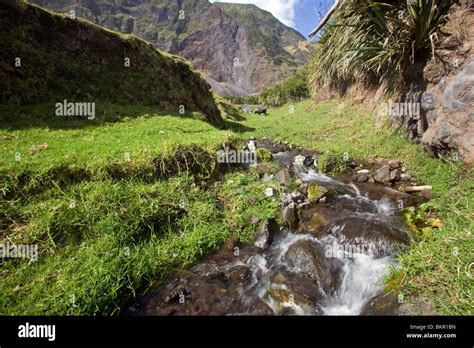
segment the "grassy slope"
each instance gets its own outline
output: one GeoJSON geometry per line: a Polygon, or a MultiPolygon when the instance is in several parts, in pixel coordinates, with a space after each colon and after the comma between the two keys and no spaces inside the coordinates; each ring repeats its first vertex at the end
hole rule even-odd
{"type": "MultiPolygon", "coordinates": [[[[192,118],[185,119],[172,116],[143,116],[114,123],[80,128],[71,127],[62,129],[36,128],[17,130],[2,130],[0,137],[2,189],[8,196],[0,196],[2,231],[0,235],[0,243],[39,244],[39,261],[31,264],[27,260],[5,259],[1,270],[0,295],[0,314],[116,314],[136,292],[163,278],[175,269],[190,263],[221,245],[231,234],[249,242],[258,226],[249,224],[254,215],[262,219],[275,216],[278,201],[265,197],[263,184],[249,175],[229,174],[216,181],[186,171],[186,165],[176,153],[186,151],[199,162],[197,167],[209,164],[206,160],[215,158],[215,149],[232,138],[230,132],[220,131],[206,123],[192,118]],[[180,166],[173,171],[169,180],[158,181],[151,162],[158,157],[167,167],[180,166]],[[49,144],[48,149],[30,153],[28,149],[37,144],[49,144]],[[84,170],[93,174],[71,178],[71,166],[77,174],[84,170]],[[28,184],[22,185],[16,178],[23,177],[30,172],[28,184]],[[16,151],[21,154],[19,161],[14,160],[16,151]],[[49,184],[34,185],[33,181],[49,184]],[[104,170],[112,165],[114,171],[104,170]],[[124,157],[129,154],[129,161],[124,157]]],[[[192,158],[188,157],[186,162],[191,165],[192,158]]]]}
{"type": "Polygon", "coordinates": [[[18,115],[11,115],[8,108],[15,110],[21,106],[39,104],[45,104],[48,108],[47,114],[54,118],[55,104],[64,100],[75,102],[94,102],[98,108],[103,108],[106,103],[124,105],[134,104],[150,106],[161,112],[178,113],[183,105],[186,112],[199,112],[211,123],[217,126],[222,126],[223,122],[210,92],[210,87],[199,73],[194,72],[189,63],[182,58],[158,51],[149,43],[130,35],[125,35],[111,31],[79,18],[75,20],[23,2],[12,0],[0,0],[0,84],[0,121],[18,123],[18,115]],[[17,58],[21,59],[21,66],[15,65],[17,58]]]}
{"type": "Polygon", "coordinates": [[[338,108],[333,104],[320,105],[308,113],[309,101],[294,105],[295,113],[289,114],[289,105],[272,111],[269,117],[246,115],[241,134],[218,130],[198,120],[169,117],[152,118],[146,117],[86,128],[3,130],[0,136],[2,160],[0,169],[13,177],[29,170],[45,176],[54,168],[70,165],[91,169],[96,175],[86,180],[61,184],[60,178],[52,178],[53,185],[28,196],[17,195],[8,200],[0,200],[7,230],[1,235],[2,242],[10,240],[20,243],[39,243],[41,256],[38,262],[30,265],[24,260],[7,260],[1,270],[0,305],[3,314],[47,313],[64,314],[116,313],[134,293],[161,279],[178,267],[188,264],[222,244],[229,235],[238,235],[244,240],[250,240],[256,228],[249,223],[253,214],[261,219],[274,215],[277,209],[277,202],[264,197],[265,186],[248,174],[231,174],[205,185],[184,173],[173,175],[169,181],[154,181],[143,175],[133,175],[133,168],[149,166],[150,158],[173,156],[168,144],[186,143],[186,149],[195,144],[209,153],[219,145],[236,137],[258,136],[285,140],[299,145],[361,157],[376,156],[402,160],[421,182],[432,184],[445,226],[435,234],[423,237],[401,258],[402,268],[394,272],[391,283],[400,282],[407,301],[428,298],[435,301],[440,312],[447,314],[472,314],[472,297],[473,283],[466,273],[466,267],[471,261],[473,218],[473,172],[463,170],[459,165],[430,158],[419,147],[386,130],[376,130],[369,114],[353,108],[338,108]],[[115,162],[121,175],[109,175],[100,170],[115,162]],[[29,154],[30,146],[49,143],[48,149],[29,154]],[[21,152],[21,161],[15,161],[14,153],[21,152]],[[124,153],[130,153],[130,162],[124,160],[124,153]],[[178,207],[183,201],[186,207],[183,213],[178,207]],[[456,257],[452,254],[455,248],[459,251],[456,257]]]}

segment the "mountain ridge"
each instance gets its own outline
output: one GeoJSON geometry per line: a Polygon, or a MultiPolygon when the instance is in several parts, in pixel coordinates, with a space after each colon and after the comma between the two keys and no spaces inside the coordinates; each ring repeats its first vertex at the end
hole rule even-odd
{"type": "Polygon", "coordinates": [[[312,44],[305,39],[300,33],[278,21],[272,14],[257,7],[244,4],[210,3],[206,0],[168,0],[131,2],[127,0],[99,0],[95,1],[83,0],[31,0],[30,2],[61,13],[68,13],[73,9],[76,16],[85,18],[99,25],[112,30],[134,35],[152,43],[156,48],[181,56],[191,61],[194,67],[203,74],[216,93],[224,95],[246,95],[258,93],[263,89],[288,77],[309,62],[311,55],[310,48],[312,44]]]}

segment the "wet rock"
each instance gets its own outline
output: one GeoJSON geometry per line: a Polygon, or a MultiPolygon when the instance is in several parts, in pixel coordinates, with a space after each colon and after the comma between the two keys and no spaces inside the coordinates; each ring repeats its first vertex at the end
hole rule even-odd
{"type": "Polygon", "coordinates": [[[311,209],[302,211],[301,223],[297,231],[304,233],[308,233],[319,236],[322,235],[323,230],[323,226],[326,224],[326,220],[323,214],[320,213],[314,209],[311,209]]]}
{"type": "Polygon", "coordinates": [[[230,283],[235,284],[244,283],[251,278],[251,272],[249,268],[243,265],[239,265],[231,269],[226,273],[225,274],[225,280],[230,283]]]}
{"type": "Polygon", "coordinates": [[[257,316],[271,316],[275,315],[275,314],[271,308],[261,299],[257,297],[250,305],[248,310],[246,311],[240,312],[236,312],[236,314],[248,315],[257,316]]]}
{"type": "Polygon", "coordinates": [[[285,168],[276,174],[275,178],[280,185],[285,186],[289,186],[291,182],[291,175],[290,171],[286,168],[285,168]]]}
{"type": "Polygon", "coordinates": [[[361,314],[363,316],[368,316],[399,315],[398,310],[400,306],[398,302],[398,297],[395,292],[391,291],[393,292],[388,293],[384,293],[376,297],[370,301],[364,308],[361,314]]]}
{"type": "Polygon", "coordinates": [[[341,244],[357,247],[363,253],[377,257],[392,255],[397,247],[407,243],[408,239],[407,233],[403,232],[402,227],[391,224],[390,221],[384,220],[384,221],[373,219],[363,216],[354,216],[343,218],[327,227],[327,232],[335,236],[341,244]]]}
{"type": "Polygon", "coordinates": [[[328,189],[324,187],[318,185],[314,183],[310,183],[308,186],[308,192],[307,196],[310,201],[315,202],[319,200],[321,198],[328,193],[328,189]]]}
{"type": "Polygon", "coordinates": [[[310,240],[303,239],[292,244],[288,249],[285,256],[285,260],[291,271],[299,273],[316,281],[326,293],[331,293],[339,285],[340,267],[336,259],[329,259],[325,257],[325,253],[323,247],[319,244],[310,240]]]}
{"type": "Polygon", "coordinates": [[[297,282],[281,284],[276,283],[271,285],[268,290],[267,297],[271,297],[274,310],[276,314],[285,316],[292,315],[300,315],[304,313],[312,313],[316,314],[316,304],[323,296],[321,292],[313,280],[302,278],[297,282]]]}
{"type": "Polygon", "coordinates": [[[297,206],[295,203],[291,203],[291,204],[284,208],[282,212],[282,217],[283,221],[288,222],[290,225],[292,227],[296,225],[297,217],[298,219],[297,212],[297,206]]]}
{"type": "Polygon", "coordinates": [[[390,182],[390,166],[388,165],[383,165],[382,167],[375,171],[374,179],[376,182],[386,184],[390,182]]]}
{"type": "Polygon", "coordinates": [[[309,168],[312,167],[314,167],[315,163],[315,157],[313,156],[306,156],[304,160],[304,165],[309,168]]]}
{"type": "Polygon", "coordinates": [[[269,220],[267,219],[261,226],[259,230],[256,235],[256,239],[254,243],[254,246],[260,249],[264,250],[268,248],[273,241],[277,232],[278,232],[278,226],[275,221],[269,220]]]}
{"type": "Polygon", "coordinates": [[[186,287],[182,286],[178,286],[177,288],[173,289],[171,293],[165,298],[165,302],[168,303],[175,303],[184,302],[186,299],[191,297],[191,293],[186,287]]]}
{"type": "Polygon", "coordinates": [[[292,162],[296,165],[304,166],[305,157],[300,155],[299,155],[294,158],[294,162],[292,162]]]}

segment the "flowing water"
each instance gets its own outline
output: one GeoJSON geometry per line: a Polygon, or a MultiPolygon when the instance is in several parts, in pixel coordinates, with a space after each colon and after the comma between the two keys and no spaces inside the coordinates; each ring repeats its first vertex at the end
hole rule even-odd
{"type": "MultiPolygon", "coordinates": [[[[390,196],[381,186],[366,184],[357,186],[316,172],[308,168],[295,169],[304,183],[315,183],[329,190],[325,200],[316,204],[302,205],[299,211],[300,220],[298,228],[293,232],[270,221],[258,236],[258,243],[222,249],[207,259],[174,276],[165,284],[148,293],[139,304],[132,306],[127,314],[136,315],[360,315],[368,302],[383,292],[382,280],[391,265],[396,266],[395,254],[408,240],[396,206],[396,196],[390,196]]],[[[280,154],[276,157],[285,162],[291,155],[280,154]]]]}

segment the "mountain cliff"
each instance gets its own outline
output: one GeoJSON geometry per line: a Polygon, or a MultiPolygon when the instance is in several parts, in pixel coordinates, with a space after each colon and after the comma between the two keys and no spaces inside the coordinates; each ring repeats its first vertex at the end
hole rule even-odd
{"type": "Polygon", "coordinates": [[[82,17],[111,30],[134,35],[152,43],[157,48],[181,56],[191,61],[196,69],[203,73],[215,92],[225,95],[246,95],[259,92],[264,88],[289,76],[309,61],[311,55],[310,50],[311,45],[302,35],[278,21],[273,15],[253,5],[218,3],[211,4],[206,0],[153,0],[147,1],[113,0],[31,0],[36,4],[63,13],[73,11],[76,16],[82,17]]]}

